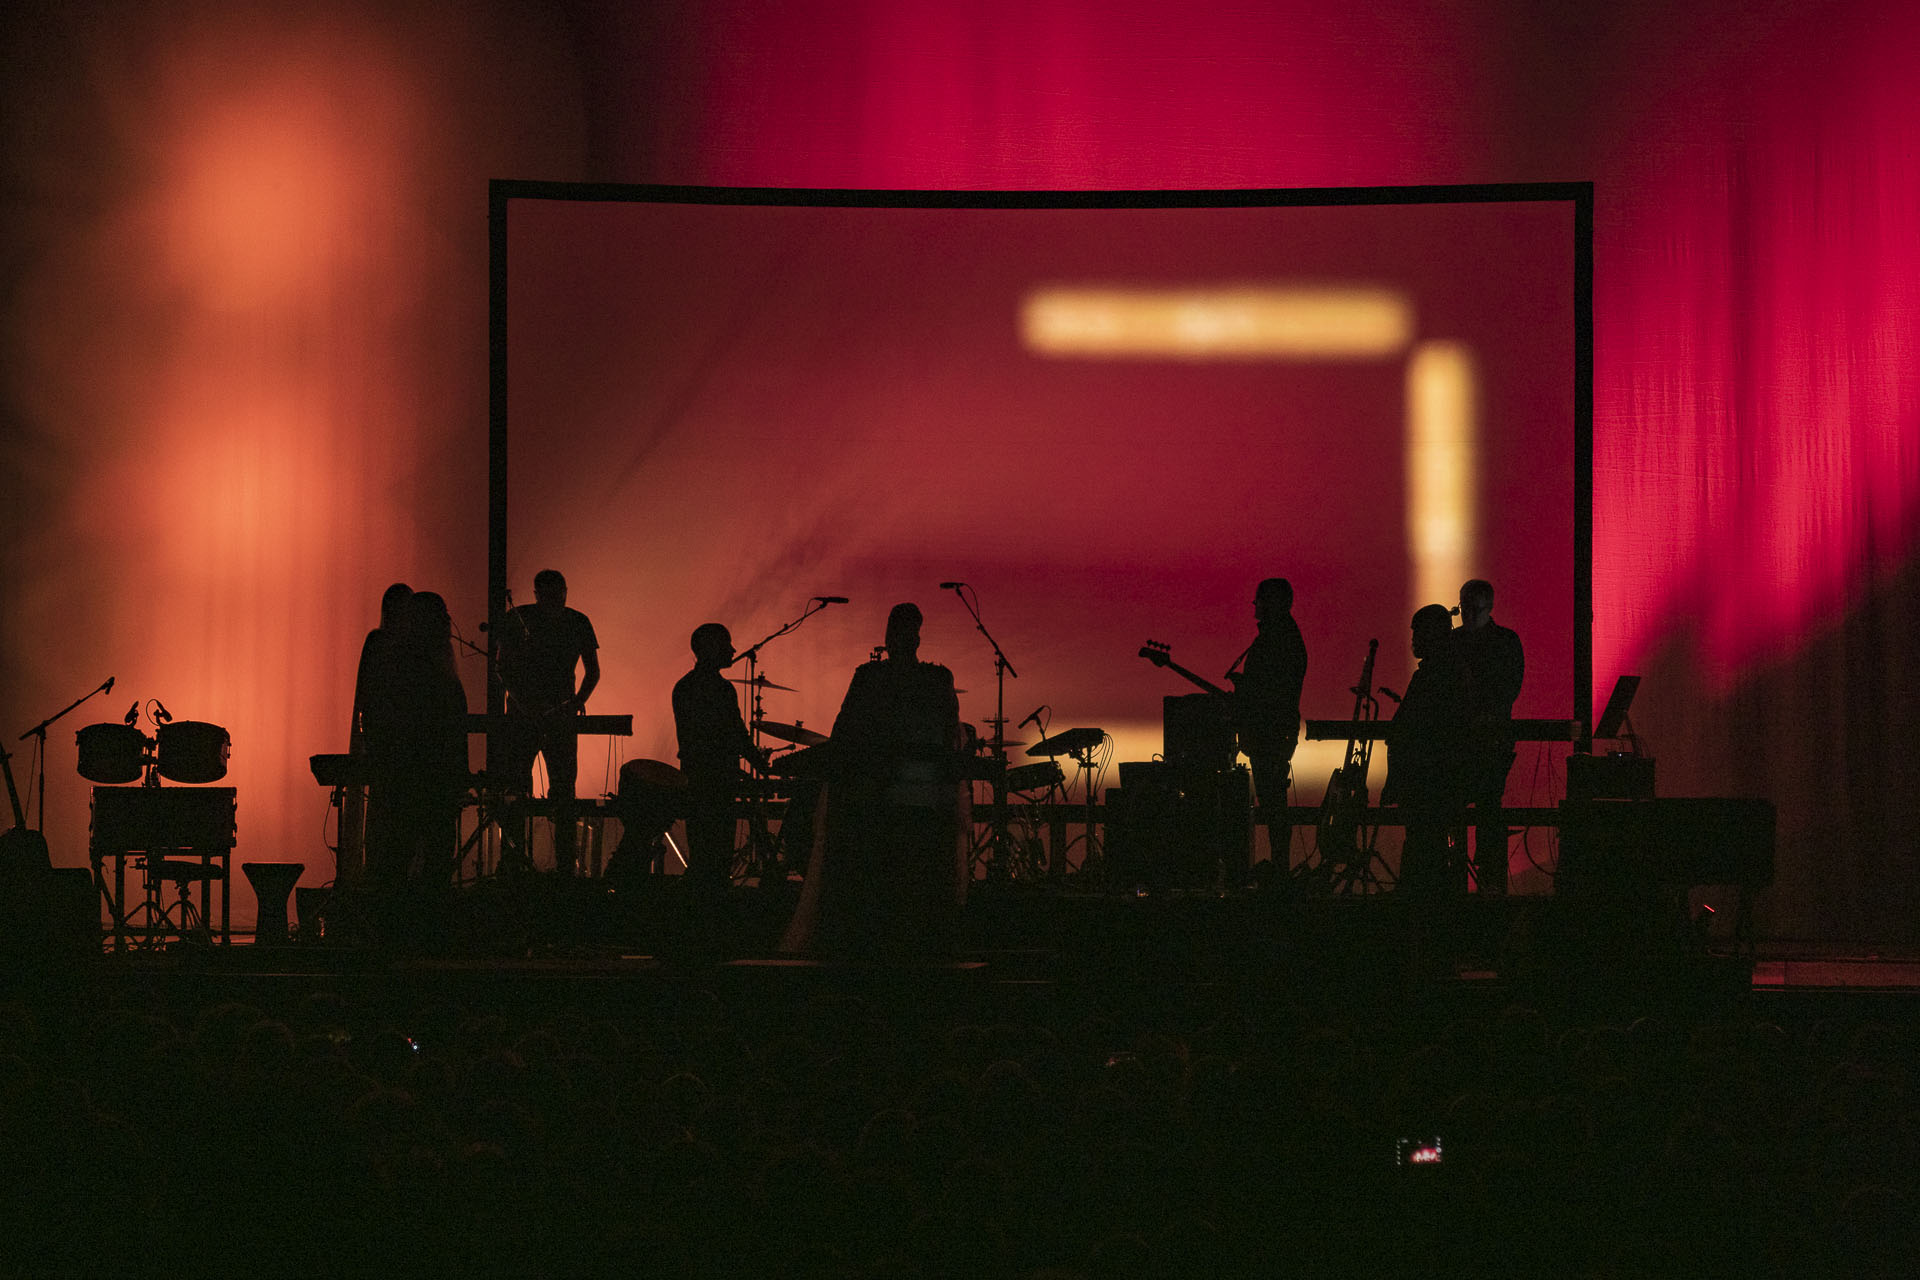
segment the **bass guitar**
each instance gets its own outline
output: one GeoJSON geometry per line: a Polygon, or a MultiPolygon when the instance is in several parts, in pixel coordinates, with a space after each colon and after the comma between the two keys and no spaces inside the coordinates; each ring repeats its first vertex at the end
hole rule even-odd
{"type": "Polygon", "coordinates": [[[1231,699],[1234,694],[1209,681],[1172,660],[1168,644],[1149,640],[1139,651],[1139,655],[1159,667],[1171,670],[1207,692],[1231,699]]]}

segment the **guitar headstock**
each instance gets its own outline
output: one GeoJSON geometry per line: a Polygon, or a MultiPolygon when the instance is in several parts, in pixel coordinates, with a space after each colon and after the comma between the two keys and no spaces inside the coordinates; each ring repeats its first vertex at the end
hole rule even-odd
{"type": "Polygon", "coordinates": [[[1164,668],[1170,663],[1170,645],[1150,640],[1139,650],[1139,656],[1146,659],[1155,665],[1164,668]]]}

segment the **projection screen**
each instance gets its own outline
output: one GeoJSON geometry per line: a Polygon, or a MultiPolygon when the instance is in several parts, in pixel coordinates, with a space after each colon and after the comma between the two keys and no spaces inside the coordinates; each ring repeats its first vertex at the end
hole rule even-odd
{"type": "MultiPolygon", "coordinates": [[[[1304,715],[1344,719],[1369,639],[1380,640],[1376,681],[1405,688],[1410,614],[1479,576],[1496,584],[1496,616],[1523,636],[1528,668],[1516,715],[1590,721],[1591,189],[1587,184],[1353,190],[1037,194],[734,190],[496,182],[493,186],[490,614],[529,599],[534,572],[557,567],[598,632],[604,678],[589,710],[634,715],[632,739],[582,748],[581,794],[609,788],[619,758],[675,759],[669,697],[696,624],[723,621],[741,649],[803,613],[814,596],[846,596],[761,652],[763,718],[827,730],[852,671],[880,642],[888,608],[913,600],[927,615],[921,656],[954,669],[965,717],[986,737],[996,709],[995,653],[947,582],[963,582],[1012,665],[1003,700],[1012,739],[1084,724],[1112,734],[1111,762],[1150,758],[1161,750],[1162,699],[1194,688],[1137,656],[1148,639],[1169,643],[1175,661],[1216,683],[1253,636],[1253,588],[1269,575],[1290,578],[1310,656],[1304,715]]],[[[1343,744],[1302,744],[1293,802],[1314,803],[1343,744]]],[[[1508,803],[1526,803],[1525,752],[1508,803]]]]}

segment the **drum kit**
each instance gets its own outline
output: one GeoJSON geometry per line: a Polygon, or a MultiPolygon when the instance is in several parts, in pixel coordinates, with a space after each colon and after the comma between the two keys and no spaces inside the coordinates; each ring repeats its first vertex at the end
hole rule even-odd
{"type": "Polygon", "coordinates": [[[216,783],[227,775],[232,740],[225,727],[202,721],[176,720],[157,699],[147,709],[155,731],[150,737],[139,729],[140,704],[136,702],[122,722],[92,724],[76,731],[77,772],[95,784],[91,847],[96,879],[112,916],[115,946],[164,946],[169,939],[211,941],[215,930],[225,939],[228,913],[227,859],[233,846],[233,788],[160,789],[161,780],[187,784],[216,783]],[[131,854],[141,855],[138,864],[145,872],[143,900],[130,900],[124,884],[125,860],[131,854]],[[211,885],[220,885],[220,915],[217,922],[211,917],[211,885]],[[111,887],[102,866],[108,858],[115,860],[111,887]],[[193,887],[199,887],[199,904],[194,903],[193,887]]]}
{"type": "Polygon", "coordinates": [[[1084,873],[1099,867],[1100,853],[1096,838],[1096,798],[1095,777],[1102,765],[1098,758],[1103,747],[1109,740],[1105,731],[1097,727],[1075,727],[1044,736],[1025,751],[1034,762],[1008,769],[1008,790],[1028,793],[1043,790],[1064,800],[1067,786],[1059,757],[1069,757],[1081,772],[1081,784],[1084,789],[1085,831],[1055,852],[1063,871],[1072,844],[1083,845],[1077,868],[1084,873]]]}

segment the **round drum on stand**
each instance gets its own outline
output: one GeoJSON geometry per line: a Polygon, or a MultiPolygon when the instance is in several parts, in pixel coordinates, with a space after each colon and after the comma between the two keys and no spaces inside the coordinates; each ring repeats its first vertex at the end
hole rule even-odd
{"type": "Polygon", "coordinates": [[[139,781],[145,766],[149,741],[136,726],[120,723],[103,723],[82,727],[76,734],[79,773],[85,779],[102,785],[116,785],[139,781]]]}
{"type": "Polygon", "coordinates": [[[160,726],[157,731],[157,768],[162,777],[181,783],[208,783],[218,781],[226,775],[230,748],[230,736],[225,728],[210,723],[193,721],[174,721],[160,726]]]}

